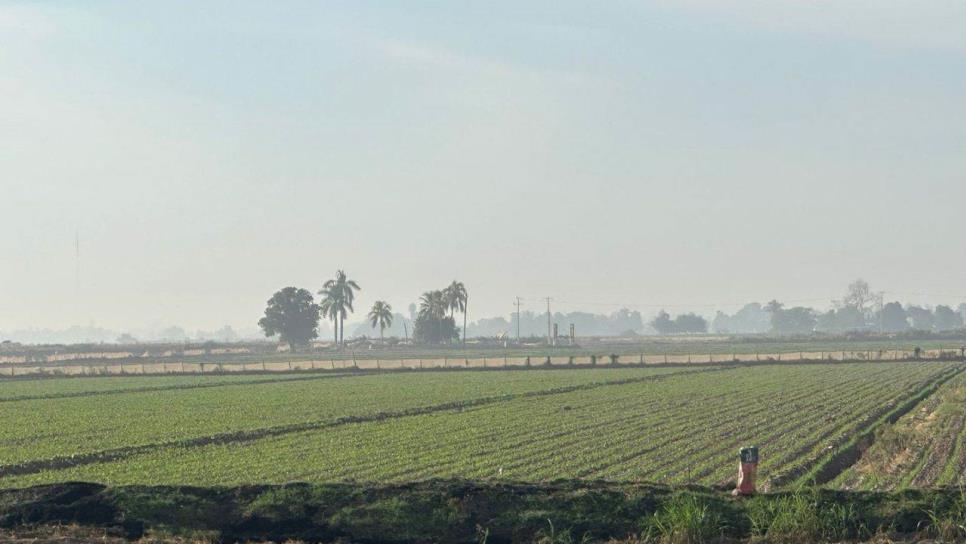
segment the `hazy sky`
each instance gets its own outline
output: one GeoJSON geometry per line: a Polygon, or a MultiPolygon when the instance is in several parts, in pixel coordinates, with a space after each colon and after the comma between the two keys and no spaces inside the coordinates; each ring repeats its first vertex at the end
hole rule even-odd
{"type": "Polygon", "coordinates": [[[620,303],[652,315],[659,307],[706,312],[773,297],[823,306],[857,276],[905,301],[958,302],[965,301],[966,117],[966,2],[952,1],[715,1],[603,2],[544,1],[416,2],[5,2],[0,4],[0,329],[96,324],[121,329],[168,323],[192,328],[253,327],[273,290],[290,284],[316,289],[340,267],[361,283],[360,308],[384,298],[401,311],[422,292],[460,278],[470,290],[470,317],[510,313],[513,298],[555,297],[555,309],[613,311],[620,303]],[[80,281],[75,280],[75,232],[80,236],[80,281]]]}

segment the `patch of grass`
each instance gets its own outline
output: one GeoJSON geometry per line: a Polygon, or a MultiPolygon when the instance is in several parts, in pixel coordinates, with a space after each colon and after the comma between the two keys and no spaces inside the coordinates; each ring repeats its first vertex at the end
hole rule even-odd
{"type": "Polygon", "coordinates": [[[367,503],[345,507],[330,517],[329,523],[333,526],[357,539],[372,541],[386,540],[390,536],[391,540],[404,541],[448,541],[456,535],[473,531],[474,525],[467,520],[461,511],[457,499],[444,496],[411,495],[407,497],[396,496],[384,498],[367,503]]]}
{"type": "Polygon", "coordinates": [[[841,503],[834,500],[825,500],[818,488],[800,490],[789,494],[767,497],[758,497],[750,500],[745,508],[750,524],[752,537],[764,538],[769,542],[803,543],[819,541],[836,541],[868,537],[871,533],[863,521],[864,517],[855,503],[841,503]]]}
{"type": "Polygon", "coordinates": [[[589,533],[585,533],[579,538],[574,537],[571,529],[565,529],[559,530],[553,525],[552,521],[547,519],[548,529],[542,529],[538,531],[534,539],[534,544],[574,544],[578,543],[582,544],[594,542],[594,540],[589,533]]]}
{"type": "Polygon", "coordinates": [[[727,517],[718,504],[702,497],[690,494],[676,496],[662,506],[660,510],[646,520],[643,533],[647,539],[655,537],[663,544],[698,544],[723,539],[728,529],[727,517]]]}
{"type": "Polygon", "coordinates": [[[260,518],[274,522],[312,518],[314,514],[325,502],[318,488],[303,484],[293,484],[275,488],[271,488],[260,494],[244,508],[242,515],[247,518],[260,518]]]}
{"type": "Polygon", "coordinates": [[[125,519],[144,521],[153,528],[154,533],[167,535],[184,536],[203,540],[217,537],[217,532],[209,529],[212,519],[223,519],[229,515],[233,502],[220,494],[208,492],[203,493],[177,488],[138,488],[121,488],[109,491],[114,503],[124,514],[125,519]]]}
{"type": "Polygon", "coordinates": [[[966,488],[960,487],[958,496],[938,495],[934,497],[932,507],[925,510],[928,521],[925,526],[919,529],[942,542],[959,542],[966,541],[966,488]]]}

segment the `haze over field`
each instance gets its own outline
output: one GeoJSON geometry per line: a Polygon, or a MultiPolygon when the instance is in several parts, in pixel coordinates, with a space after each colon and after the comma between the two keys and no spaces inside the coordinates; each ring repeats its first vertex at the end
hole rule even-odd
{"type": "Polygon", "coordinates": [[[387,299],[401,313],[425,291],[458,278],[470,289],[470,318],[510,314],[516,294],[528,298],[523,310],[544,311],[538,297],[554,296],[554,311],[612,312],[624,306],[651,318],[658,310],[733,313],[747,302],[772,300],[825,308],[853,278],[864,277],[891,300],[956,305],[965,300],[961,244],[966,196],[966,5],[960,2],[668,2],[588,4],[574,1],[422,3],[335,2],[247,3],[0,2],[0,330],[89,324],[122,331],[179,324],[189,330],[252,329],[272,292],[288,284],[315,290],[340,267],[361,284],[357,308],[387,299]]]}

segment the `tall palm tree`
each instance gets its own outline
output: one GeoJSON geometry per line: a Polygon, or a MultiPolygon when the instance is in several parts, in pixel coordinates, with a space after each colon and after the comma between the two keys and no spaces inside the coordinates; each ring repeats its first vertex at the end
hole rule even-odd
{"type": "Polygon", "coordinates": [[[384,340],[384,329],[392,325],[393,321],[392,307],[386,301],[376,301],[373,306],[368,315],[368,317],[373,328],[378,326],[380,330],[380,336],[381,340],[384,340]]]}
{"type": "Polygon", "coordinates": [[[444,293],[446,302],[452,318],[454,311],[460,311],[463,315],[463,345],[465,348],[466,336],[466,310],[468,299],[468,295],[465,287],[463,283],[454,280],[449,286],[444,289],[444,293]]]}
{"type": "Polygon", "coordinates": [[[327,313],[332,319],[337,321],[337,342],[344,347],[344,321],[348,314],[354,311],[353,304],[355,291],[360,290],[359,285],[354,281],[348,279],[346,273],[342,270],[338,270],[334,279],[327,280],[319,294],[323,296],[323,305],[328,308],[327,313]],[[326,306],[327,299],[332,301],[326,306]]]}
{"type": "Polygon", "coordinates": [[[340,311],[344,305],[341,300],[341,294],[333,289],[324,288],[317,293],[321,296],[320,304],[320,312],[323,317],[333,320],[334,338],[334,345],[338,345],[339,341],[339,320],[340,311]]]}
{"type": "Polygon", "coordinates": [[[425,292],[420,298],[419,307],[419,315],[435,319],[441,319],[444,317],[448,307],[443,291],[437,290],[425,292]]]}
{"type": "Polygon", "coordinates": [[[419,316],[436,321],[437,327],[437,336],[440,336],[441,330],[441,319],[445,316],[447,309],[446,299],[443,291],[437,290],[425,292],[420,298],[419,305],[419,316]]]}

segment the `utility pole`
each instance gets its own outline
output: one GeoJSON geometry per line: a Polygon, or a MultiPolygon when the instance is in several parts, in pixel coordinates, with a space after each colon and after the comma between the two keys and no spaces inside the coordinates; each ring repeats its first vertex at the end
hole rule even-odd
{"type": "Polygon", "coordinates": [[[547,304],[548,326],[548,330],[547,337],[548,345],[553,346],[552,336],[551,313],[550,305],[551,297],[546,297],[547,304]]]}
{"type": "Polygon", "coordinates": [[[877,304],[878,322],[878,330],[879,334],[883,334],[883,318],[884,296],[884,291],[879,291],[875,296],[877,304]]]}
{"type": "Polygon", "coordinates": [[[517,317],[516,330],[516,338],[519,346],[520,340],[520,306],[521,304],[519,295],[517,296],[515,306],[516,304],[516,313],[517,317]]]}

